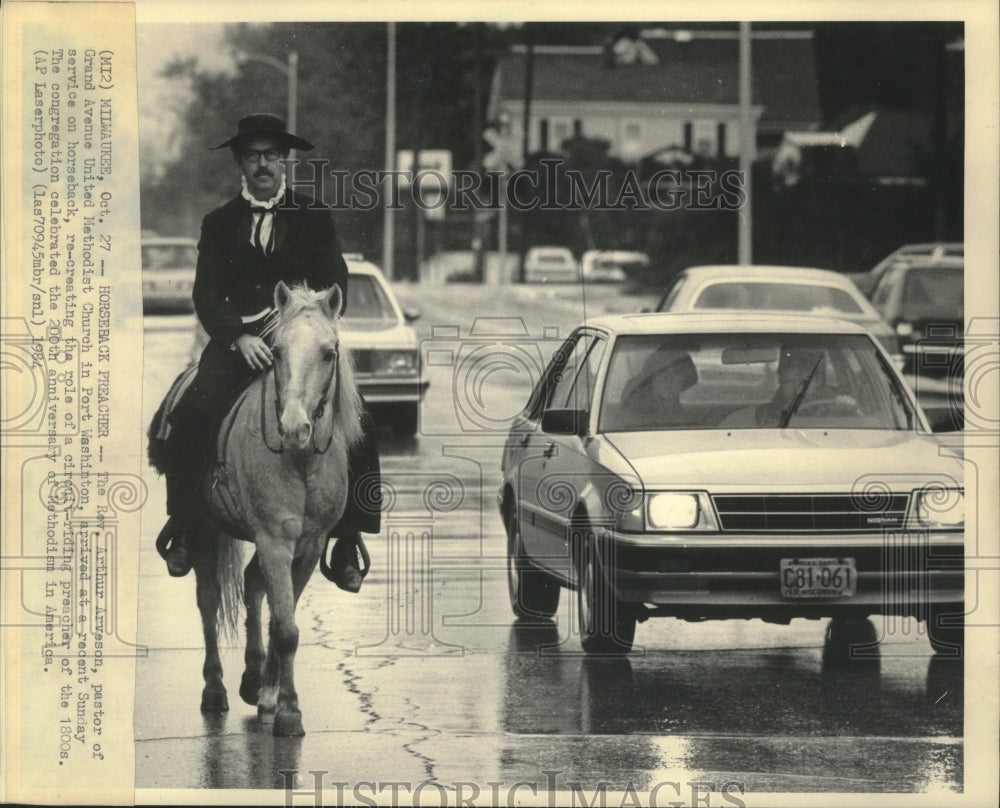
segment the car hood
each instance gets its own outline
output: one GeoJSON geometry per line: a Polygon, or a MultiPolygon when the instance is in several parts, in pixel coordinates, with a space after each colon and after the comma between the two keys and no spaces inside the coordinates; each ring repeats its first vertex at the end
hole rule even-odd
{"type": "Polygon", "coordinates": [[[341,321],[340,332],[345,344],[354,349],[375,348],[416,348],[416,336],[412,327],[406,325],[389,323],[379,320],[345,319],[341,321]]]}
{"type": "Polygon", "coordinates": [[[647,487],[686,485],[719,490],[763,491],[788,490],[840,491],[882,485],[899,490],[910,490],[918,480],[938,479],[949,485],[962,485],[962,467],[956,459],[940,455],[937,440],[905,431],[857,430],[688,430],[682,431],[609,433],[605,436],[632,466],[647,487]]]}

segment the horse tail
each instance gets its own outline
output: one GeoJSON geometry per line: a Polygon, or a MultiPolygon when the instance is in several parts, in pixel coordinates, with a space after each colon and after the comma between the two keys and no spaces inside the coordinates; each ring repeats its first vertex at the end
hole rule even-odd
{"type": "Polygon", "coordinates": [[[216,571],[220,592],[218,615],[219,625],[226,639],[234,642],[239,640],[239,622],[243,601],[243,556],[241,542],[224,533],[219,533],[216,542],[216,571]]]}

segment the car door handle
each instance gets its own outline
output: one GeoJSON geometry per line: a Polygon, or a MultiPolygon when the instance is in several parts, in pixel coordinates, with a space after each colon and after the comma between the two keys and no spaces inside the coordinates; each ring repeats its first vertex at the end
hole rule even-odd
{"type": "Polygon", "coordinates": [[[546,448],[543,452],[543,455],[547,458],[551,458],[555,452],[555,446],[554,442],[549,442],[546,448]]]}

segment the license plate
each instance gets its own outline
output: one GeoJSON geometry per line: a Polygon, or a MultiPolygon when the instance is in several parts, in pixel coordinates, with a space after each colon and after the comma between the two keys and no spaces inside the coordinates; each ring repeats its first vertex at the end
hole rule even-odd
{"type": "Polygon", "coordinates": [[[789,598],[813,598],[853,596],[856,591],[857,575],[854,558],[810,558],[806,559],[780,559],[780,578],[781,596],[789,598]]]}

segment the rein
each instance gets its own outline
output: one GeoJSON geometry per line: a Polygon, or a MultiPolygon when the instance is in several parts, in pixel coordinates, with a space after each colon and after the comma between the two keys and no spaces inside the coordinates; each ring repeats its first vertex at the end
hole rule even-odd
{"type": "MultiPolygon", "coordinates": [[[[273,376],[275,389],[274,404],[276,420],[280,434],[280,420],[283,409],[283,400],[281,388],[277,381],[277,374],[273,370],[264,375],[262,382],[260,417],[262,438],[265,445],[272,453],[280,454],[284,452],[284,447],[280,441],[276,447],[271,444],[268,439],[266,412],[266,402],[269,397],[267,393],[268,378],[273,376]]],[[[339,401],[337,394],[339,390],[339,350],[334,352],[331,371],[324,388],[324,392],[312,414],[313,423],[317,424],[324,414],[332,392],[335,397],[331,414],[335,415],[339,410],[339,401]],[[333,384],[336,378],[337,384],[333,384]]],[[[313,453],[319,455],[325,454],[332,444],[333,436],[333,429],[325,445],[321,449],[316,443],[316,429],[313,428],[311,438],[313,453]]]]}

